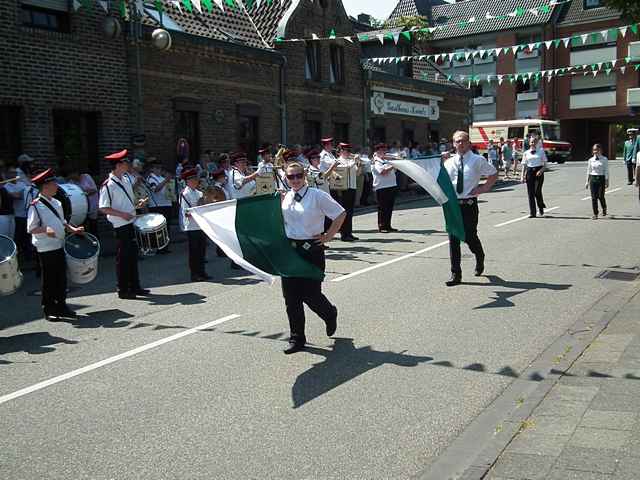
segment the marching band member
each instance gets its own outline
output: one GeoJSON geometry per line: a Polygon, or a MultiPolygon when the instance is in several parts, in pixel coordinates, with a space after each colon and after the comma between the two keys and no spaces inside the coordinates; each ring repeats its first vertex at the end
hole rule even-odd
{"type": "Polygon", "coordinates": [[[197,206],[204,194],[198,188],[200,181],[198,171],[195,167],[182,172],[181,178],[186,182],[186,186],[181,193],[178,201],[180,210],[180,224],[182,231],[186,232],[188,241],[188,261],[191,274],[191,281],[198,282],[210,280],[212,278],[205,272],[205,264],[206,246],[207,242],[205,234],[191,217],[187,210],[197,206]]]}
{"type": "MultiPolygon", "coordinates": [[[[325,255],[322,247],[324,243],[331,241],[340,228],[346,216],[345,210],[326,193],[318,189],[309,187],[305,182],[306,175],[302,165],[293,162],[286,168],[286,175],[292,189],[282,196],[282,209],[286,236],[294,243],[299,254],[324,272],[325,268],[325,255]],[[325,216],[332,219],[332,223],[327,232],[323,233],[325,216]]],[[[326,332],[329,337],[334,336],[337,326],[337,309],[322,292],[322,281],[303,278],[282,278],[282,290],[289,322],[291,334],[288,347],[284,350],[284,354],[291,354],[302,350],[306,344],[304,303],[326,323],[326,332]]]]}
{"type": "Polygon", "coordinates": [[[373,187],[375,191],[378,204],[378,226],[381,233],[397,232],[397,230],[391,227],[391,221],[397,190],[397,182],[395,168],[385,158],[387,145],[381,143],[376,145],[372,168],[373,178],[373,187]]]}
{"type": "Polygon", "coordinates": [[[248,168],[248,160],[246,154],[241,152],[237,152],[231,156],[231,161],[232,167],[229,180],[233,198],[242,198],[253,195],[256,189],[256,184],[255,179],[259,173],[257,172],[250,174],[248,168]]]}
{"type": "Polygon", "coordinates": [[[284,163],[283,168],[277,170],[277,179],[276,189],[283,192],[287,192],[291,190],[291,187],[286,176],[287,166],[292,163],[296,161],[297,153],[293,150],[286,150],[283,154],[283,161],[284,163]]]}
{"type": "Polygon", "coordinates": [[[328,183],[327,175],[331,173],[336,167],[338,163],[334,163],[327,171],[323,171],[321,165],[321,154],[319,150],[313,149],[307,153],[310,165],[309,170],[309,175],[314,179],[315,187],[323,191],[328,194],[330,194],[329,181],[328,183]]]}
{"type": "MultiPolygon", "coordinates": [[[[168,223],[170,219],[172,211],[172,203],[168,196],[167,191],[169,183],[173,181],[170,175],[163,176],[162,166],[158,161],[150,162],[151,171],[147,177],[146,182],[152,193],[153,206],[148,209],[152,213],[157,213],[163,215],[166,219],[168,223]]],[[[158,254],[166,254],[170,253],[168,246],[157,251],[158,254]]]]}
{"type": "Polygon", "coordinates": [[[258,165],[258,175],[266,175],[273,174],[275,169],[273,162],[273,158],[270,149],[270,145],[266,145],[258,151],[258,153],[261,159],[258,165]]]}
{"type": "Polygon", "coordinates": [[[357,187],[358,163],[350,151],[352,147],[349,143],[339,143],[340,155],[337,161],[340,166],[347,167],[347,189],[340,192],[339,202],[346,211],[346,217],[341,229],[341,240],[347,242],[351,242],[359,239],[352,234],[353,228],[352,221],[354,210],[357,187]]]}
{"type": "Polygon", "coordinates": [[[229,187],[226,170],[223,168],[219,168],[211,174],[211,178],[214,187],[220,188],[224,192],[226,201],[233,198],[229,189],[229,187]]]}
{"type": "Polygon", "coordinates": [[[132,181],[128,173],[129,167],[128,154],[127,149],[107,156],[104,159],[112,163],[112,171],[107,179],[102,185],[100,192],[99,205],[100,212],[107,216],[107,220],[113,225],[116,238],[116,265],[118,296],[122,299],[135,299],[136,295],[145,296],[149,294],[149,290],[141,288],[139,279],[138,262],[138,250],[133,223],[135,219],[136,208],[141,208],[145,201],[142,200],[135,204],[132,181]]]}
{"type": "Polygon", "coordinates": [[[323,149],[320,154],[321,162],[321,169],[325,171],[325,172],[335,164],[337,160],[333,153],[333,138],[329,137],[327,138],[322,138],[321,142],[323,149]]]}
{"type": "MultiPolygon", "coordinates": [[[[480,276],[484,271],[484,264],[485,254],[480,240],[477,233],[478,218],[479,214],[477,196],[490,191],[497,179],[498,172],[485,158],[472,152],[468,133],[463,131],[456,131],[453,136],[453,142],[457,153],[451,156],[445,161],[444,165],[455,187],[462,215],[465,234],[465,241],[476,258],[475,276],[480,276]],[[488,176],[486,183],[479,186],[482,175],[488,176]]],[[[462,280],[460,240],[453,235],[449,235],[451,267],[451,278],[446,282],[446,286],[454,286],[460,284],[462,280]]]]}
{"type": "Polygon", "coordinates": [[[53,318],[76,318],[76,314],[66,304],[67,287],[66,264],[66,259],[64,250],[65,232],[80,233],[84,232],[84,228],[70,225],[65,221],[62,204],[54,197],[58,189],[53,170],[49,169],[32,178],[32,182],[37,185],[40,190],[40,194],[29,206],[26,230],[32,235],[32,243],[36,247],[41,268],[41,275],[42,305],[46,320],[53,318]]]}
{"type": "Polygon", "coordinates": [[[302,147],[302,145],[298,144],[294,147],[294,151],[296,152],[297,156],[296,156],[294,161],[301,164],[306,170],[309,166],[309,162],[302,147]]]}

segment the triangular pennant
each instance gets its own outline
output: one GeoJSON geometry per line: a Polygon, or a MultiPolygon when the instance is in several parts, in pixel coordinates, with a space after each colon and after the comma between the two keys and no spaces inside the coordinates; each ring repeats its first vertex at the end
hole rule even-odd
{"type": "Polygon", "coordinates": [[[401,33],[409,42],[411,39],[411,32],[409,31],[405,31],[401,33]]]}
{"type": "Polygon", "coordinates": [[[550,13],[551,7],[550,9],[550,5],[544,5],[540,7],[540,12],[545,14],[550,13]]]}
{"type": "Polygon", "coordinates": [[[638,64],[634,65],[635,72],[636,70],[637,72],[640,68],[640,64],[638,64]]]}
{"type": "Polygon", "coordinates": [[[344,39],[345,40],[351,43],[354,43],[354,41],[351,36],[347,36],[343,37],[344,39]]]}
{"type": "Polygon", "coordinates": [[[553,43],[553,41],[545,41],[544,43],[547,49],[547,50],[551,49],[551,47],[553,43]]]}
{"type": "Polygon", "coordinates": [[[502,85],[504,79],[503,75],[499,75],[497,76],[498,80],[498,84],[501,85],[502,85]]]}
{"type": "Polygon", "coordinates": [[[619,27],[619,32],[621,33],[622,37],[625,37],[627,32],[628,27],[626,26],[622,26],[624,27],[619,27]]]}
{"type": "Polygon", "coordinates": [[[538,16],[538,9],[536,8],[533,8],[529,9],[529,12],[533,14],[534,16],[538,16]]]}
{"type": "Polygon", "coordinates": [[[565,38],[563,38],[562,41],[564,45],[565,49],[566,47],[567,49],[571,40],[571,38],[569,37],[565,38]]]}
{"type": "Polygon", "coordinates": [[[201,2],[200,0],[191,0],[192,4],[199,13],[202,13],[202,9],[201,2]]]}
{"type": "Polygon", "coordinates": [[[621,66],[620,69],[621,73],[624,74],[625,74],[626,70],[626,66],[621,66]]]}
{"type": "Polygon", "coordinates": [[[99,0],[98,2],[101,7],[104,11],[106,13],[110,12],[109,11],[109,6],[107,1],[105,0],[99,0]]]}
{"type": "Polygon", "coordinates": [[[637,35],[639,30],[638,24],[632,24],[630,27],[631,31],[635,34],[637,35]]]}
{"type": "Polygon", "coordinates": [[[602,37],[604,42],[606,42],[608,41],[608,37],[609,33],[608,30],[604,30],[600,32],[600,34],[602,37]]]}
{"type": "Polygon", "coordinates": [[[73,0],[73,5],[74,11],[78,11],[82,6],[82,4],[77,0],[73,0]]]}
{"type": "MultiPolygon", "coordinates": [[[[176,8],[182,15],[183,13],[182,8],[179,0],[172,0],[172,2],[171,2],[175,9],[176,8]]],[[[123,1],[123,3],[125,3],[124,0],[123,1]]],[[[223,0],[218,0],[221,1],[223,0]]]]}
{"type": "Polygon", "coordinates": [[[493,19],[497,18],[496,17],[488,12],[486,12],[485,19],[489,20],[493,19]]]}
{"type": "Polygon", "coordinates": [[[393,36],[394,44],[397,45],[400,37],[401,32],[396,32],[391,36],[393,36]]]}
{"type": "MultiPolygon", "coordinates": [[[[201,3],[208,12],[212,12],[213,7],[212,0],[201,0],[201,3]]],[[[159,1],[161,0],[157,0],[159,1]]],[[[259,5],[259,2],[258,3],[259,5]]]]}
{"type": "Polygon", "coordinates": [[[377,34],[376,36],[379,40],[382,45],[384,45],[384,35],[382,34],[377,34]]]}
{"type": "Polygon", "coordinates": [[[471,17],[468,21],[468,23],[472,23],[476,22],[476,17],[471,17]]]}
{"type": "Polygon", "coordinates": [[[598,71],[593,71],[592,73],[594,77],[596,77],[598,73],[598,71]]]}
{"type": "Polygon", "coordinates": [[[588,34],[581,34],[580,37],[582,41],[582,45],[587,44],[588,34]]]}
{"type": "Polygon", "coordinates": [[[335,39],[336,37],[336,33],[335,29],[332,29],[329,34],[329,38],[331,39],[335,39]]]}

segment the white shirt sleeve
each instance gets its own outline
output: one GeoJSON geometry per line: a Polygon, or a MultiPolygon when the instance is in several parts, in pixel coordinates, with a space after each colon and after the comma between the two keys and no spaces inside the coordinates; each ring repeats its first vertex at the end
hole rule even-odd
{"type": "Polygon", "coordinates": [[[31,233],[34,229],[41,226],[41,221],[37,211],[36,210],[37,207],[34,205],[30,205],[28,209],[27,226],[27,232],[31,233]]]}
{"type": "Polygon", "coordinates": [[[338,203],[328,194],[322,190],[318,190],[318,205],[320,210],[324,215],[332,220],[334,220],[346,210],[338,203]]]}
{"type": "Polygon", "coordinates": [[[110,193],[108,190],[108,185],[104,185],[100,190],[99,203],[99,208],[111,208],[111,202],[110,193]]]}

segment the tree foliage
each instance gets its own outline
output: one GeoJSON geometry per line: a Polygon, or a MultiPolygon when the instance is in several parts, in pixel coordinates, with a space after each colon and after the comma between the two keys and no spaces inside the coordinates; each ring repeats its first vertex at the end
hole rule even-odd
{"type": "Polygon", "coordinates": [[[605,6],[621,11],[624,19],[627,19],[636,22],[640,21],[640,1],[636,0],[604,0],[605,6]]]}
{"type": "Polygon", "coordinates": [[[412,33],[414,39],[418,42],[422,42],[431,38],[431,34],[425,31],[419,31],[419,29],[425,29],[429,27],[428,19],[424,16],[419,16],[404,16],[394,20],[385,24],[385,28],[403,27],[407,30],[413,29],[417,30],[412,33]]]}

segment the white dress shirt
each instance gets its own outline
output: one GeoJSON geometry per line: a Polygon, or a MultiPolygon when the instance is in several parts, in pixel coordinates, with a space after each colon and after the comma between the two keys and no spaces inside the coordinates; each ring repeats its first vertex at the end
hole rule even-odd
{"type": "Polygon", "coordinates": [[[604,156],[597,156],[595,155],[588,159],[587,174],[589,176],[605,176],[605,179],[609,180],[609,173],[608,158],[604,156]]]}
{"type": "MultiPolygon", "coordinates": [[[[464,166],[463,171],[464,180],[462,193],[457,193],[458,199],[464,199],[476,197],[478,195],[471,195],[471,191],[479,185],[482,176],[491,176],[497,174],[496,168],[492,165],[481,155],[477,155],[470,151],[463,155],[462,161],[464,166]]],[[[444,166],[450,177],[452,183],[455,191],[457,185],[459,168],[460,168],[460,154],[454,154],[445,161],[444,166]]]]}
{"type": "Polygon", "coordinates": [[[527,167],[532,168],[541,167],[545,166],[547,160],[544,151],[538,150],[533,152],[529,149],[523,153],[523,156],[521,164],[523,167],[527,167]]]}
{"type": "MultiPolygon", "coordinates": [[[[111,172],[109,177],[102,187],[100,191],[99,208],[109,208],[130,214],[135,216],[136,210],[134,203],[135,202],[131,178],[126,174],[120,179],[111,172]]],[[[118,228],[133,223],[134,219],[126,220],[120,217],[111,215],[107,215],[107,220],[112,224],[114,228],[118,228]]]]}
{"type": "Polygon", "coordinates": [[[325,172],[331,168],[336,161],[335,156],[330,152],[326,150],[322,150],[320,157],[320,170],[325,172]]]}
{"type": "Polygon", "coordinates": [[[274,166],[272,162],[266,162],[262,161],[258,164],[258,168],[257,171],[259,175],[268,175],[272,174],[274,170],[274,166]]]}
{"type": "Polygon", "coordinates": [[[249,182],[242,184],[247,175],[245,175],[236,169],[232,169],[230,172],[229,180],[233,198],[239,199],[240,198],[244,198],[250,196],[254,194],[256,189],[256,182],[253,180],[249,182]]]}
{"type": "Polygon", "coordinates": [[[152,173],[147,177],[147,183],[151,189],[152,193],[152,197],[153,206],[162,207],[169,207],[172,205],[170,200],[167,195],[167,184],[164,185],[160,191],[156,192],[156,188],[163,182],[165,181],[165,177],[152,173]]]}
{"type": "Polygon", "coordinates": [[[346,210],[339,204],[327,193],[316,188],[306,186],[299,190],[298,194],[302,197],[300,201],[295,200],[296,193],[292,190],[287,193],[282,202],[282,209],[286,236],[291,239],[298,240],[306,240],[311,239],[324,232],[324,220],[326,216],[334,220],[346,210]]]}
{"type": "Polygon", "coordinates": [[[329,194],[330,192],[329,184],[324,174],[319,167],[309,166],[309,172],[310,176],[314,179],[315,183],[315,187],[329,194]]]}
{"type": "Polygon", "coordinates": [[[347,167],[347,189],[357,189],[357,178],[358,168],[356,162],[354,158],[345,158],[341,156],[338,159],[339,166],[347,167]]]}
{"type": "Polygon", "coordinates": [[[53,229],[55,233],[55,237],[49,237],[46,233],[32,234],[32,243],[40,253],[52,251],[63,248],[65,240],[65,226],[67,223],[64,217],[62,205],[57,199],[53,198],[49,199],[45,198],[44,201],[47,201],[59,215],[54,214],[49,207],[46,206],[41,197],[37,198],[28,210],[27,223],[27,231],[30,232],[39,227],[49,227],[53,229]]]}
{"type": "Polygon", "coordinates": [[[398,186],[397,185],[396,171],[393,170],[386,174],[382,174],[391,164],[386,160],[374,153],[372,170],[373,176],[373,190],[379,190],[398,186]]]}
{"type": "Polygon", "coordinates": [[[193,189],[187,186],[182,192],[178,200],[180,211],[180,227],[182,231],[193,231],[200,230],[200,228],[194,220],[187,215],[187,209],[198,206],[199,200],[205,195],[199,190],[193,189]]]}

